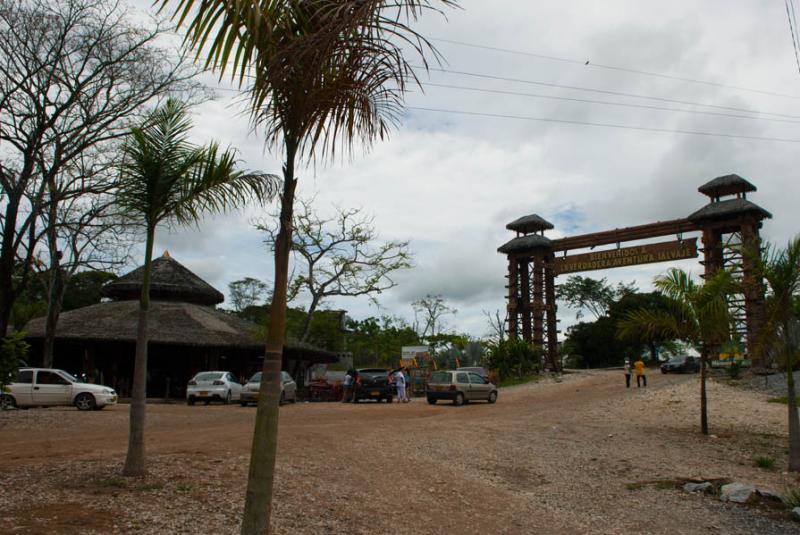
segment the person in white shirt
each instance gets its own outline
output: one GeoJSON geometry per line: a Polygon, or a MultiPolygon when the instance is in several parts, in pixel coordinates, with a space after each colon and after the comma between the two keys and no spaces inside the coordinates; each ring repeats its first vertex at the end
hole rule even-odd
{"type": "Polygon", "coordinates": [[[394,380],[397,390],[397,394],[398,402],[407,402],[406,391],[406,386],[405,377],[403,374],[402,369],[401,369],[394,373],[394,380]]]}

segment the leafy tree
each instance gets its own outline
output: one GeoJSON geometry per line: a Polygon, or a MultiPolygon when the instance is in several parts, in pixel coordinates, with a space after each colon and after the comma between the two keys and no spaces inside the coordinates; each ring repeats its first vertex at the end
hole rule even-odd
{"type": "Polygon", "coordinates": [[[236,312],[241,312],[250,307],[256,306],[258,303],[268,296],[268,285],[260,280],[250,277],[246,277],[232,282],[228,285],[232,304],[236,312]]]}
{"type": "Polygon", "coordinates": [[[442,295],[435,295],[427,294],[426,296],[411,303],[415,313],[415,318],[421,314],[423,327],[419,337],[423,339],[429,336],[434,337],[442,331],[442,317],[449,314],[456,314],[458,310],[449,306],[442,295]]]}
{"type": "Polygon", "coordinates": [[[429,43],[409,25],[434,4],[446,6],[455,4],[454,0],[315,0],[275,2],[231,2],[227,0],[157,0],[163,6],[176,1],[175,17],[188,28],[187,43],[207,53],[206,65],[221,73],[230,72],[249,87],[252,120],[266,132],[268,143],[284,150],[283,189],[281,196],[280,227],[276,241],[274,292],[254,435],[241,533],[269,533],[277,436],[280,367],[285,330],[289,256],[291,251],[294,196],[297,183],[295,168],[299,161],[331,157],[340,149],[351,150],[355,146],[367,148],[377,139],[383,139],[399,120],[403,95],[408,83],[417,81],[412,68],[404,56],[407,49],[415,50],[423,59],[429,43]]]}
{"type": "MultiPolygon", "coordinates": [[[[311,322],[318,307],[331,297],[343,297],[374,296],[397,286],[393,276],[396,271],[411,267],[411,255],[408,250],[408,242],[391,241],[376,244],[378,236],[373,224],[373,218],[363,214],[361,209],[338,209],[334,217],[324,218],[314,212],[311,201],[298,199],[299,206],[294,216],[291,248],[294,254],[296,271],[289,283],[287,300],[292,301],[301,293],[309,294],[311,300],[308,306],[306,320],[299,337],[299,341],[307,341],[311,328],[311,322]]],[[[279,229],[266,220],[256,226],[266,234],[266,243],[274,252],[277,241],[279,229]]]]}
{"type": "Polygon", "coordinates": [[[144,225],[146,236],[142,288],[139,310],[130,417],[130,427],[128,451],[123,473],[132,477],[145,473],[144,443],[144,424],[146,404],[147,351],[151,264],[156,229],[159,224],[172,221],[182,224],[196,223],[205,212],[217,212],[242,205],[252,198],[265,199],[274,191],[277,184],[273,176],[256,173],[246,174],[236,170],[236,157],[233,149],[221,150],[215,142],[201,148],[188,142],[191,123],[186,106],[171,99],[154,111],[139,125],[131,128],[130,136],[126,141],[120,166],[120,188],[118,194],[118,202],[128,215],[144,225]]]}
{"type": "Polygon", "coordinates": [[[629,312],[626,318],[620,322],[619,329],[620,335],[624,337],[638,336],[637,332],[649,339],[673,338],[682,340],[692,345],[700,351],[701,357],[701,429],[703,434],[709,434],[708,426],[706,384],[706,372],[708,356],[730,338],[731,316],[728,306],[727,298],[737,291],[737,285],[730,272],[721,270],[705,280],[702,285],[696,283],[689,274],[682,270],[674,268],[655,280],[655,286],[665,299],[666,310],[641,309],[629,312]]]}
{"type": "MultiPolygon", "coordinates": [[[[43,227],[52,276],[59,277],[63,273],[58,264],[58,251],[69,252],[63,241],[56,247],[55,225],[62,229],[65,204],[77,198],[93,195],[101,186],[96,170],[108,166],[117,152],[118,140],[126,135],[129,121],[149,105],[173,92],[193,95],[200,86],[191,79],[196,71],[184,57],[164,49],[160,43],[166,28],[158,23],[148,26],[137,23],[118,3],[95,0],[17,0],[3,2],[0,15],[0,144],[3,148],[0,170],[2,240],[0,244],[0,332],[5,334],[14,302],[26,285],[37,255],[43,227]]],[[[84,221],[94,213],[81,206],[80,217],[84,221]]],[[[60,291],[60,280],[53,287],[60,291]]]]}
{"type": "MultiPolygon", "coordinates": [[[[618,322],[625,319],[629,312],[637,310],[668,311],[668,305],[664,296],[657,292],[642,293],[638,292],[626,292],[609,306],[609,316],[613,321],[616,334],[618,322]]],[[[626,336],[620,336],[619,344],[626,346],[623,350],[626,357],[637,356],[641,353],[641,347],[646,346],[650,354],[650,361],[657,362],[660,347],[671,347],[674,337],[666,333],[655,333],[645,336],[642,331],[626,331],[626,336]]]]}
{"type": "Polygon", "coordinates": [[[352,353],[354,362],[357,366],[377,364],[388,366],[393,366],[400,360],[402,346],[416,346],[421,345],[421,341],[415,330],[404,321],[398,318],[384,316],[380,318],[370,317],[363,320],[348,320],[347,325],[349,332],[347,336],[347,350],[352,353]]]}
{"type": "Polygon", "coordinates": [[[789,447],[789,460],[788,467],[790,471],[800,471],[800,423],[798,413],[794,372],[800,358],[800,315],[798,315],[798,298],[800,294],[800,237],[795,237],[784,249],[770,248],[757,263],[760,272],[770,289],[767,299],[767,316],[762,333],[760,333],[757,346],[761,350],[771,350],[785,366],[787,381],[789,447]]]}
{"type": "Polygon", "coordinates": [[[607,313],[608,309],[615,299],[615,292],[613,287],[607,283],[606,277],[600,280],[574,275],[567,278],[566,282],[558,285],[555,298],[564,302],[570,307],[576,309],[576,318],[580,320],[583,316],[583,310],[588,310],[597,318],[607,313]]]}
{"type": "Polygon", "coordinates": [[[588,367],[606,367],[620,364],[625,358],[637,355],[641,346],[624,346],[616,337],[616,321],[608,316],[602,316],[593,322],[582,322],[571,326],[568,330],[564,350],[568,355],[580,355],[582,364],[588,367]]]}
{"type": "MultiPolygon", "coordinates": [[[[24,333],[20,332],[11,335],[0,340],[0,395],[4,391],[6,386],[15,377],[18,367],[26,361],[29,349],[29,345],[24,339],[24,333]]],[[[5,407],[5,398],[3,404],[5,407]]]]}

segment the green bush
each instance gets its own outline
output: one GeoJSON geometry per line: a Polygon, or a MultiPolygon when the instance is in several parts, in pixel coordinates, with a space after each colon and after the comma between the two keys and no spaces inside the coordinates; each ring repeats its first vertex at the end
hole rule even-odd
{"type": "Polygon", "coordinates": [[[768,456],[757,456],[754,460],[754,466],[767,470],[772,470],[774,466],[775,462],[775,458],[768,456]]]}
{"type": "Polygon", "coordinates": [[[542,350],[518,339],[509,339],[492,344],[484,356],[483,363],[485,367],[496,372],[501,381],[512,378],[520,378],[538,373],[541,368],[542,350]]]}
{"type": "Polygon", "coordinates": [[[17,369],[24,363],[27,358],[28,352],[30,346],[24,339],[24,333],[18,332],[2,339],[0,347],[0,391],[4,391],[6,385],[10,383],[16,375],[17,369]]]}

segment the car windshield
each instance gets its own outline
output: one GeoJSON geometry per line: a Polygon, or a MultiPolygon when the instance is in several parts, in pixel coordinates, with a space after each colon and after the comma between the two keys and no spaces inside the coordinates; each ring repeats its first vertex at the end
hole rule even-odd
{"type": "Polygon", "coordinates": [[[196,381],[211,381],[219,379],[223,376],[223,372],[201,372],[196,375],[194,379],[196,381]]]}
{"type": "Polygon", "coordinates": [[[260,383],[262,374],[262,372],[257,372],[247,381],[250,383],[260,383]]]}
{"type": "Polygon", "coordinates": [[[449,372],[434,372],[429,379],[429,383],[450,383],[452,374],[449,372]]]}
{"type": "Polygon", "coordinates": [[[686,359],[686,357],[678,357],[676,358],[671,359],[667,362],[670,364],[682,364],[686,359]]]}

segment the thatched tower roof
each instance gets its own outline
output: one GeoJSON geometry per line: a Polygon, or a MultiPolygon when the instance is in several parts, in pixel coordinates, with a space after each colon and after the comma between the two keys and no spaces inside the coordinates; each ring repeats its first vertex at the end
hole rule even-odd
{"type": "Polygon", "coordinates": [[[697,191],[713,199],[723,196],[738,194],[745,194],[749,192],[757,191],[757,188],[747,180],[740,176],[735,174],[721,176],[714,179],[699,187],[697,191]]]}
{"type": "Polygon", "coordinates": [[[754,203],[748,200],[741,198],[735,198],[717,202],[713,202],[692,213],[688,218],[691,221],[696,221],[716,219],[726,219],[730,217],[745,214],[753,214],[759,219],[771,218],[772,214],[754,203]]]}
{"type": "Polygon", "coordinates": [[[509,241],[497,249],[498,252],[506,254],[525,251],[538,248],[543,248],[548,249],[552,247],[552,243],[551,240],[543,236],[535,234],[530,234],[523,236],[519,236],[509,241]]]}
{"type": "Polygon", "coordinates": [[[506,227],[509,230],[516,231],[525,234],[540,231],[553,229],[554,225],[536,214],[533,214],[521,217],[507,224],[506,227]]]}
{"type": "MultiPolygon", "coordinates": [[[[148,330],[150,341],[155,343],[197,346],[259,348],[265,344],[258,336],[255,324],[209,307],[196,304],[166,301],[153,301],[150,306],[148,330]]],[[[62,313],[57,324],[56,339],[136,342],[139,301],[125,300],[97,304],[62,313]]],[[[45,318],[37,318],[27,323],[25,330],[29,338],[44,338],[45,318]]]]}
{"type": "MultiPolygon", "coordinates": [[[[175,260],[165,251],[164,255],[153,260],[151,266],[151,282],[150,295],[152,300],[169,301],[175,301],[205,305],[215,305],[224,301],[225,296],[184,266],[175,260]]],[[[104,295],[115,300],[138,300],[140,296],[143,276],[143,265],[136,269],[105,285],[102,290],[104,295]]]]}

